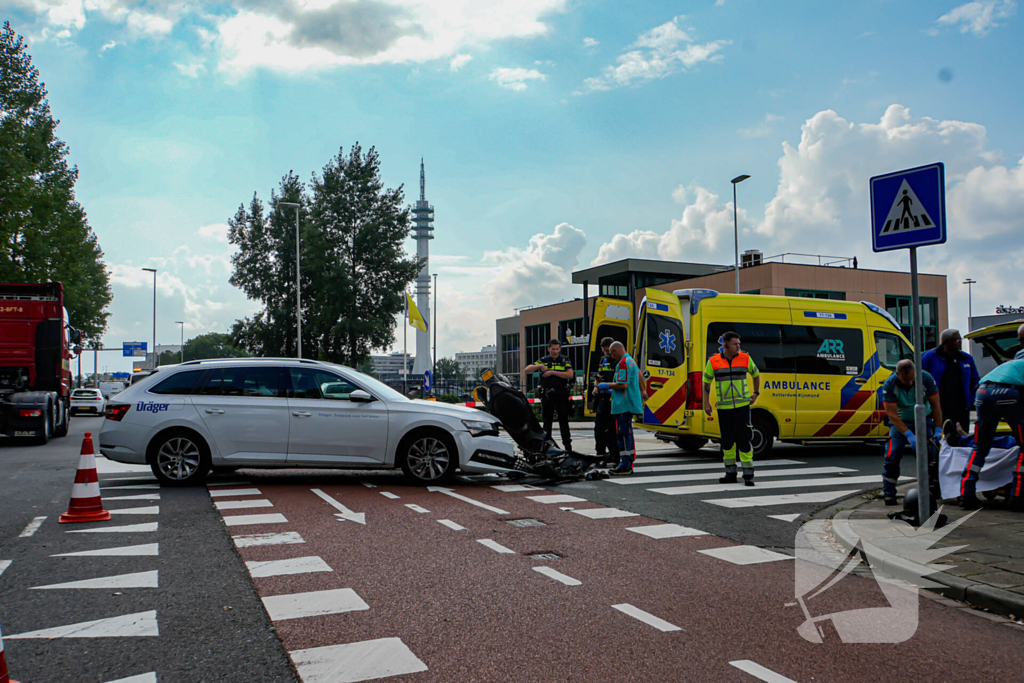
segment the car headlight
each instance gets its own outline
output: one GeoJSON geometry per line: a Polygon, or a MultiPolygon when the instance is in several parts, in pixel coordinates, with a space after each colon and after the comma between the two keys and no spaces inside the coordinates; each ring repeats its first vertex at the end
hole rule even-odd
{"type": "Polygon", "coordinates": [[[484,421],[462,420],[463,424],[472,436],[494,435],[498,435],[497,425],[493,423],[484,421]]]}

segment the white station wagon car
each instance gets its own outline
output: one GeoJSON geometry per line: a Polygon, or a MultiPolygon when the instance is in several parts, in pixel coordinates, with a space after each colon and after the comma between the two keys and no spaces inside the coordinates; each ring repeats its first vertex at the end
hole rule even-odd
{"type": "Polygon", "coordinates": [[[124,463],[149,464],[160,482],[173,485],[201,483],[209,471],[228,471],[242,467],[273,468],[400,468],[415,482],[432,485],[449,479],[457,468],[468,473],[504,472],[500,464],[514,454],[513,442],[499,435],[497,418],[469,408],[429,401],[411,400],[374,379],[349,368],[312,360],[247,358],[194,361],[163,368],[119,393],[108,405],[99,438],[100,452],[110,460],[124,463]]]}

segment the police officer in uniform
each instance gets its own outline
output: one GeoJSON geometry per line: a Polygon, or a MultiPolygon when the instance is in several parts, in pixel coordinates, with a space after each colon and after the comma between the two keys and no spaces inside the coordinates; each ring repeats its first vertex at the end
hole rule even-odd
{"type": "Polygon", "coordinates": [[[703,373],[703,404],[706,415],[710,417],[712,413],[710,398],[712,382],[717,385],[716,405],[721,437],[721,444],[726,474],[719,483],[737,483],[737,449],[743,472],[744,485],[754,486],[753,452],[751,446],[751,407],[759,396],[760,380],[758,368],[750,356],[740,350],[740,334],[730,331],[722,335],[723,346],[720,353],[711,356],[703,373]],[[754,392],[749,392],[747,379],[748,373],[753,380],[754,392]]]}
{"type": "Polygon", "coordinates": [[[561,342],[556,339],[550,339],[548,346],[548,355],[525,368],[524,373],[542,372],[540,391],[542,403],[543,427],[548,436],[553,439],[552,434],[553,415],[557,411],[562,441],[563,451],[571,451],[571,436],[569,424],[569,390],[574,380],[574,371],[570,360],[561,354],[561,342]]]}
{"type": "Polygon", "coordinates": [[[604,456],[607,463],[612,464],[618,464],[619,458],[615,428],[615,422],[611,413],[611,392],[601,392],[596,385],[613,382],[616,368],[616,364],[611,352],[610,348],[614,340],[610,337],[604,337],[599,344],[603,354],[595,374],[594,401],[595,419],[594,434],[595,438],[597,455],[604,456]]]}

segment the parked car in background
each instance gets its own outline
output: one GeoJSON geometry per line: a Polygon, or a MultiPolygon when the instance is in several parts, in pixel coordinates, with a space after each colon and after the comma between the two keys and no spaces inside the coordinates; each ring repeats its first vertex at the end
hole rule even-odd
{"type": "Polygon", "coordinates": [[[90,414],[100,416],[104,414],[107,401],[101,390],[96,388],[85,388],[74,390],[71,395],[70,415],[83,414],[90,414]]]}
{"type": "Polygon", "coordinates": [[[99,389],[103,394],[104,398],[108,400],[126,388],[126,383],[119,381],[101,381],[97,384],[99,389]]]}

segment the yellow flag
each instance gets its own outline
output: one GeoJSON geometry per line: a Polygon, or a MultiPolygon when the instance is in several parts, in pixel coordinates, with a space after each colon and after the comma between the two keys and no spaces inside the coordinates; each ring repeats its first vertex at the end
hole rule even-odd
{"type": "Polygon", "coordinates": [[[407,292],[406,294],[407,317],[410,325],[416,329],[426,332],[428,331],[427,324],[422,315],[407,292]]]}

